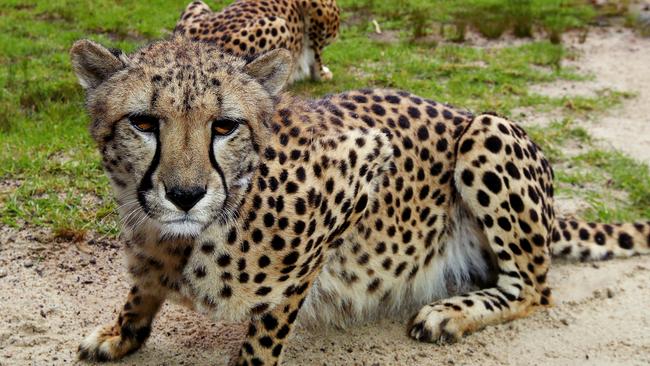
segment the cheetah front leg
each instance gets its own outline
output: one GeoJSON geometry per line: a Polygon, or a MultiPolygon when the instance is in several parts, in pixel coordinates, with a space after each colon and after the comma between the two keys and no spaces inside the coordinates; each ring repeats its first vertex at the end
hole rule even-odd
{"type": "Polygon", "coordinates": [[[499,272],[495,287],[436,302],[426,306],[416,315],[411,326],[410,335],[417,340],[433,342],[438,341],[455,341],[464,335],[492,324],[496,324],[528,315],[537,305],[548,305],[550,301],[550,289],[545,285],[547,271],[550,263],[548,245],[554,219],[552,193],[552,173],[548,164],[537,148],[520,128],[507,120],[491,116],[482,116],[475,119],[459,141],[458,154],[454,177],[460,199],[473,215],[472,220],[477,220],[484,233],[497,260],[499,272]]]}
{"type": "Polygon", "coordinates": [[[152,321],[159,310],[164,300],[164,295],[160,293],[154,293],[141,286],[136,285],[131,288],[126,301],[115,323],[98,327],[82,341],[79,347],[79,358],[83,360],[100,361],[108,361],[117,360],[139,349],[150,335],[152,321]]]}
{"type": "Polygon", "coordinates": [[[246,339],[242,345],[236,365],[240,366],[245,365],[278,365],[283,352],[283,348],[296,320],[299,311],[302,305],[310,287],[310,283],[305,283],[299,286],[291,286],[285,293],[286,301],[251,321],[246,339]]]}
{"type": "Polygon", "coordinates": [[[323,47],[314,44],[314,61],[311,67],[311,76],[313,80],[318,81],[325,80],[325,81],[333,79],[333,74],[329,68],[322,63],[322,55],[321,57],[323,47]]]}

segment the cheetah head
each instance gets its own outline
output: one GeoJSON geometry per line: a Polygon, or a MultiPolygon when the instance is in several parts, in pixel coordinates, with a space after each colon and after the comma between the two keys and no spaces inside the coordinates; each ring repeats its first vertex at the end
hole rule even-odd
{"type": "Polygon", "coordinates": [[[81,85],[86,91],[86,105],[92,121],[90,129],[102,155],[103,163],[116,195],[125,228],[135,230],[144,227],[156,228],[162,236],[196,237],[214,220],[227,220],[246,190],[259,160],[260,145],[269,138],[267,123],[273,111],[276,96],[282,89],[290,74],[291,56],[287,50],[272,51],[250,62],[228,55],[207,44],[176,38],[153,44],[127,55],[118,50],[111,50],[89,40],[76,41],[71,50],[72,64],[81,85]]]}

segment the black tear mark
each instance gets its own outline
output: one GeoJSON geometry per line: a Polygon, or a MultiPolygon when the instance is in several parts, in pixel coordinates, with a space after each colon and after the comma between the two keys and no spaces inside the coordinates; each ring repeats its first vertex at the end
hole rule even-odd
{"type": "Polygon", "coordinates": [[[155,134],[156,140],[156,148],[154,156],[151,163],[148,168],[140,184],[138,189],[137,196],[139,202],[143,208],[144,212],[148,214],[150,210],[149,209],[145,197],[146,193],[153,188],[152,176],[159,164],[161,147],[159,135],[158,133],[155,134]]]}
{"type": "Polygon", "coordinates": [[[212,138],[210,145],[210,152],[209,150],[211,164],[216,171],[219,175],[223,185],[225,197],[224,202],[224,206],[227,201],[229,196],[228,191],[228,186],[225,178],[225,174],[216,160],[214,152],[214,142],[215,136],[213,131],[212,138]]]}

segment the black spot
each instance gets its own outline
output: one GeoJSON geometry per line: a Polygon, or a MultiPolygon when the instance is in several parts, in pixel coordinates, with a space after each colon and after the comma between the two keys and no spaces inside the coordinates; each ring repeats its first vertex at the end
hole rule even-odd
{"type": "Polygon", "coordinates": [[[409,116],[415,119],[416,119],[420,118],[421,114],[421,113],[418,108],[413,107],[410,107],[409,106],[408,111],[409,116]]]}
{"type": "Polygon", "coordinates": [[[255,305],[251,310],[251,312],[255,314],[259,314],[264,312],[269,308],[269,304],[267,303],[262,303],[255,305]]]}
{"type": "Polygon", "coordinates": [[[472,139],[466,139],[462,144],[460,148],[460,152],[464,154],[470,151],[472,148],[474,144],[474,140],[472,139]]]}
{"type": "Polygon", "coordinates": [[[201,247],[201,251],[206,254],[209,254],[213,252],[215,248],[215,247],[214,243],[208,242],[207,243],[203,243],[201,247]]]}
{"type": "Polygon", "coordinates": [[[545,238],[538,234],[537,234],[532,237],[532,239],[533,243],[537,246],[540,247],[544,246],[545,242],[545,238]]]}
{"type": "Polygon", "coordinates": [[[428,139],[429,137],[429,132],[426,126],[420,126],[422,127],[418,128],[417,134],[418,138],[420,141],[424,141],[428,139]]]}
{"type": "Polygon", "coordinates": [[[281,353],[283,346],[282,344],[277,344],[273,349],[272,351],[272,355],[275,357],[279,357],[281,353]]]}
{"type": "Polygon", "coordinates": [[[377,278],[376,278],[370,282],[367,287],[367,291],[371,293],[376,292],[379,287],[381,283],[381,279],[377,278]]]}
{"type": "Polygon", "coordinates": [[[259,243],[263,239],[263,235],[260,229],[255,229],[252,234],[252,238],[255,243],[259,243]]]}
{"type": "Polygon", "coordinates": [[[235,229],[231,229],[228,235],[227,240],[229,244],[233,244],[236,242],[237,238],[237,233],[235,229]]]}
{"type": "Polygon", "coordinates": [[[266,227],[270,227],[274,225],[275,221],[275,217],[270,213],[266,213],[263,218],[264,223],[266,227]]]}
{"type": "Polygon", "coordinates": [[[258,264],[260,268],[264,268],[268,266],[271,262],[268,256],[264,255],[260,257],[258,261],[258,264]]]}
{"type": "Polygon", "coordinates": [[[523,202],[518,194],[510,194],[509,199],[510,205],[516,212],[520,213],[524,211],[524,206],[523,202]]]}
{"type": "Polygon", "coordinates": [[[625,233],[620,233],[619,235],[618,242],[620,247],[624,249],[629,250],[633,248],[633,240],[631,236],[629,234],[625,233]]]}
{"type": "Polygon", "coordinates": [[[194,272],[197,278],[202,278],[206,276],[207,275],[206,270],[207,269],[203,266],[200,266],[195,269],[194,272]]]}
{"type": "Polygon", "coordinates": [[[407,117],[400,115],[398,119],[398,123],[401,128],[406,129],[410,128],[410,123],[407,117]]]}
{"type": "Polygon", "coordinates": [[[277,333],[276,336],[279,339],[284,339],[288,334],[290,330],[288,326],[286,324],[282,326],[277,333]]]}
{"type": "Polygon", "coordinates": [[[536,204],[539,202],[539,197],[537,193],[533,187],[529,185],[528,190],[528,194],[532,201],[536,204]]]}
{"type": "Polygon", "coordinates": [[[298,198],[296,201],[295,205],[296,213],[300,215],[304,215],[306,212],[306,203],[304,199],[302,198],[298,198]]]}
{"type": "Polygon", "coordinates": [[[483,176],[483,182],[488,189],[494,193],[497,194],[501,191],[502,187],[502,183],[500,177],[494,173],[487,171],[483,176]]]}
{"type": "MultiPolygon", "coordinates": [[[[362,95],[356,95],[352,97],[357,103],[366,103],[368,102],[368,98],[362,95]]],[[[385,98],[388,99],[388,97],[385,98]]]]}
{"type": "Polygon", "coordinates": [[[493,153],[498,154],[502,147],[502,144],[501,139],[495,136],[490,136],[485,142],[485,147],[490,151],[493,153]]]}
{"type": "Polygon", "coordinates": [[[505,217],[499,217],[497,221],[498,225],[505,231],[509,231],[513,228],[512,227],[509,219],[505,217]]]}
{"type": "Polygon", "coordinates": [[[448,142],[445,138],[441,139],[437,142],[436,147],[437,151],[442,152],[446,151],[448,147],[448,142]]]}
{"type": "Polygon", "coordinates": [[[254,282],[259,284],[260,283],[264,282],[264,281],[266,278],[266,274],[264,273],[259,273],[254,276],[254,282]]]}
{"type": "Polygon", "coordinates": [[[516,255],[521,255],[522,253],[521,249],[516,245],[514,243],[510,243],[509,246],[510,250],[516,255]]]}
{"type": "Polygon", "coordinates": [[[303,233],[305,229],[306,225],[304,222],[299,220],[294,223],[294,233],[298,235],[303,233]]]}
{"type": "Polygon", "coordinates": [[[271,147],[267,147],[265,151],[265,157],[269,160],[271,160],[275,159],[276,155],[276,151],[272,148],[271,147]]]}
{"type": "Polygon", "coordinates": [[[385,99],[386,101],[392,104],[399,104],[400,102],[400,98],[394,95],[389,95],[385,97],[385,99]]]}
{"type": "MultiPolygon", "coordinates": [[[[426,109],[427,115],[432,118],[436,118],[439,114],[438,110],[434,108],[431,106],[427,106],[426,109]]],[[[445,126],[441,123],[438,124],[441,125],[444,127],[445,126]]],[[[437,127],[436,130],[437,131],[438,131],[437,127]]]]}
{"type": "Polygon", "coordinates": [[[266,330],[271,331],[275,329],[278,325],[278,322],[276,318],[272,315],[267,313],[261,319],[264,326],[266,330]]]}
{"type": "Polygon", "coordinates": [[[298,186],[296,183],[292,182],[287,182],[286,185],[286,191],[287,193],[292,194],[298,191],[298,186]]]}
{"type": "Polygon", "coordinates": [[[474,179],[474,175],[471,171],[466,169],[462,173],[461,178],[463,182],[466,186],[471,187],[473,183],[474,179]]]}
{"type": "Polygon", "coordinates": [[[295,251],[293,251],[284,257],[283,262],[283,264],[287,265],[291,265],[296,263],[299,258],[299,253],[295,251]]]}
{"type": "Polygon", "coordinates": [[[272,238],[271,244],[272,248],[277,251],[282,250],[285,246],[285,240],[277,235],[274,235],[273,240],[272,238]]]}
{"type": "Polygon", "coordinates": [[[231,259],[230,255],[226,254],[222,254],[217,260],[217,264],[222,267],[225,267],[229,265],[231,261],[231,259]]]}
{"type": "Polygon", "coordinates": [[[589,240],[590,236],[589,231],[584,228],[581,228],[579,231],[579,235],[581,240],[585,241],[589,240]]]}
{"type": "Polygon", "coordinates": [[[490,204],[490,198],[488,194],[482,190],[479,190],[477,194],[477,199],[480,205],[484,207],[488,207],[490,204]]]}
{"type": "Polygon", "coordinates": [[[376,114],[379,116],[383,116],[386,114],[386,110],[380,105],[378,104],[374,104],[371,106],[371,110],[376,114]]]}
{"type": "Polygon", "coordinates": [[[511,162],[507,162],[506,165],[506,170],[511,177],[518,180],[519,179],[521,178],[521,175],[517,167],[511,162]]]}
{"type": "Polygon", "coordinates": [[[232,289],[230,286],[226,285],[221,289],[220,294],[221,297],[228,298],[232,296],[232,289]]]}
{"type": "Polygon", "coordinates": [[[259,340],[260,345],[265,348],[271,348],[273,345],[273,340],[268,336],[263,336],[265,337],[261,337],[259,340]]]}

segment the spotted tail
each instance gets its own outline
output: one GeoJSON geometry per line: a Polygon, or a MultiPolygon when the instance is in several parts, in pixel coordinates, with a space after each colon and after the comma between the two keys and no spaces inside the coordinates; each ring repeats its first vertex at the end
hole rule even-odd
{"type": "Polygon", "coordinates": [[[611,224],[591,223],[582,222],[575,220],[557,219],[555,227],[552,233],[552,239],[550,247],[553,256],[577,259],[582,261],[599,260],[626,257],[643,254],[650,254],[650,222],[640,223],[611,224]]]}

